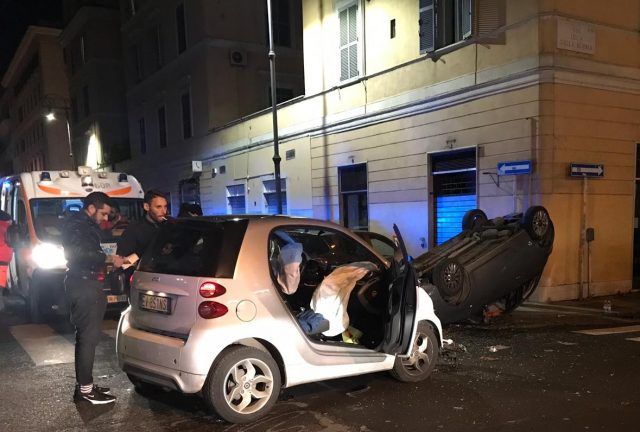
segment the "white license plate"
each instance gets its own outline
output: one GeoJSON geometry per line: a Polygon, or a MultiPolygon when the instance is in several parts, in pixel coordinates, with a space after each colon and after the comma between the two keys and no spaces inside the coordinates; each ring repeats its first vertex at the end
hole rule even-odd
{"type": "Polygon", "coordinates": [[[139,293],[139,308],[145,310],[157,312],[167,314],[171,314],[171,298],[167,297],[145,294],[139,293]]]}
{"type": "Polygon", "coordinates": [[[113,303],[126,302],[127,300],[127,296],[126,294],[124,295],[107,295],[107,302],[109,303],[113,303]]]}

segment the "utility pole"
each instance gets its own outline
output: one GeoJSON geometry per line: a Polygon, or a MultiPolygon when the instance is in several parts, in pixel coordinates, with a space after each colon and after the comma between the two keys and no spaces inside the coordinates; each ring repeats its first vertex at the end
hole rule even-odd
{"type": "Polygon", "coordinates": [[[273,131],[273,140],[274,154],[272,159],[274,164],[274,172],[277,200],[277,213],[282,215],[282,204],[280,166],[281,158],[279,154],[278,129],[277,112],[276,87],[276,78],[275,59],[276,55],[274,49],[271,0],[266,0],[267,5],[268,21],[269,45],[269,51],[268,55],[270,63],[270,71],[271,93],[272,109],[273,131]]]}

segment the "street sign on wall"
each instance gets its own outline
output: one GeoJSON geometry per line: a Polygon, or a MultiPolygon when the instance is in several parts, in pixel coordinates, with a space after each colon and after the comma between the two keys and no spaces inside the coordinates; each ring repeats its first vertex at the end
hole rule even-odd
{"type": "Polygon", "coordinates": [[[604,164],[584,163],[571,163],[570,166],[569,173],[571,177],[591,177],[600,178],[604,177],[604,164]]]}
{"type": "Polygon", "coordinates": [[[498,175],[513,175],[530,174],[532,165],[530,160],[525,160],[521,161],[517,161],[499,162],[497,165],[497,171],[498,175]]]}

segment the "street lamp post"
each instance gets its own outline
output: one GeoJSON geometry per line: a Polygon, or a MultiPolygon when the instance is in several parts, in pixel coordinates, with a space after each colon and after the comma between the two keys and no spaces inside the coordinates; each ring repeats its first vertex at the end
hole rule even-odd
{"type": "Polygon", "coordinates": [[[275,59],[276,55],[274,50],[271,0],[266,0],[267,5],[268,21],[269,47],[269,51],[268,55],[270,63],[271,100],[272,104],[273,136],[273,140],[274,154],[272,159],[274,163],[274,172],[277,200],[277,213],[282,214],[282,207],[280,165],[281,159],[279,154],[278,131],[276,89],[276,78],[275,59]]]}
{"type": "Polygon", "coordinates": [[[60,110],[64,112],[66,125],[69,150],[69,157],[74,157],[73,152],[70,127],[70,117],[69,113],[70,109],[68,99],[63,96],[54,94],[48,94],[43,97],[42,105],[47,111],[45,117],[50,122],[56,120],[54,110],[60,110]]]}

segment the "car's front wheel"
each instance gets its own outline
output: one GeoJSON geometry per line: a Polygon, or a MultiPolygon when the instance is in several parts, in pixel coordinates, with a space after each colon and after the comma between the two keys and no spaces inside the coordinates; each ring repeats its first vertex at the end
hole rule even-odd
{"type": "Polygon", "coordinates": [[[431,324],[424,321],[419,322],[413,343],[411,353],[409,357],[396,357],[394,366],[391,372],[392,376],[402,382],[418,382],[424,380],[430,375],[434,368],[438,358],[439,348],[438,340],[431,324]]]}
{"type": "Polygon", "coordinates": [[[274,405],[278,397],[281,385],[281,379],[279,366],[268,352],[256,348],[244,346],[233,346],[222,352],[210,371],[202,391],[206,403],[225,420],[232,423],[245,423],[254,421],[265,415],[274,405]]]}

